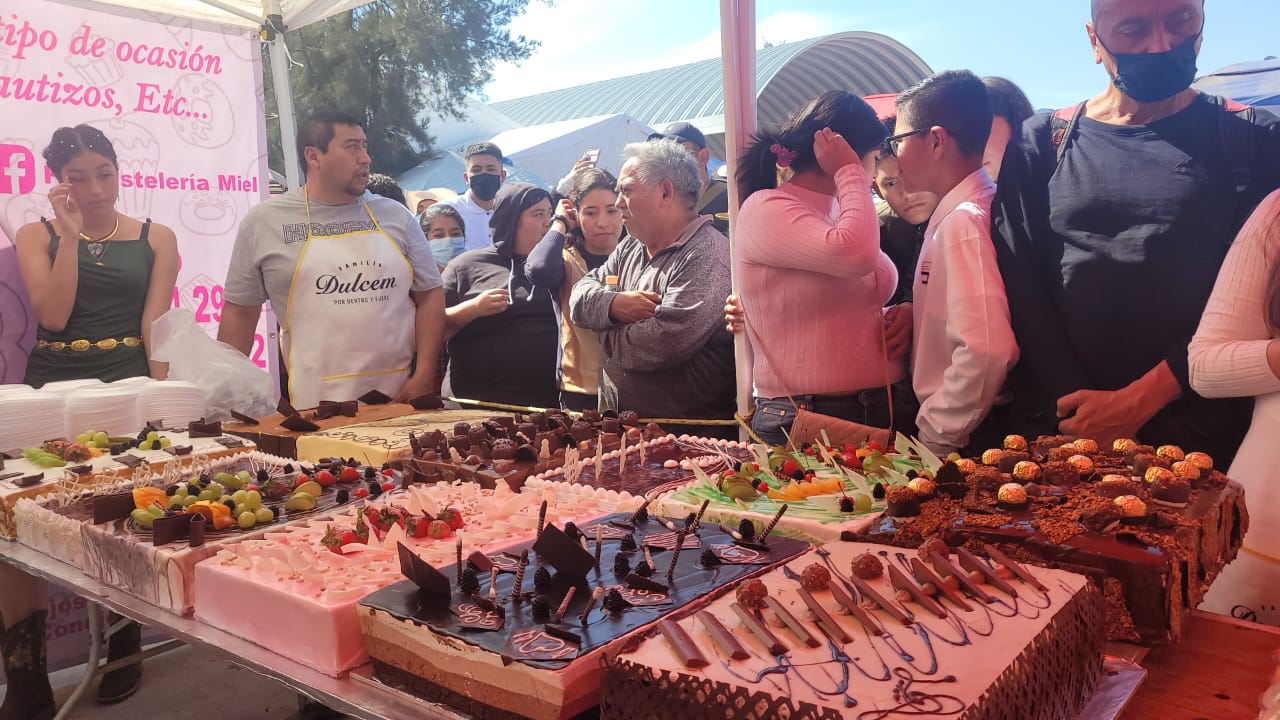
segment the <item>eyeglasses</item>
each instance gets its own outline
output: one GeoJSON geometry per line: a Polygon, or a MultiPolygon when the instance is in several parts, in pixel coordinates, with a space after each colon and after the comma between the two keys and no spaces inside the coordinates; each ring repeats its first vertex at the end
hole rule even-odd
{"type": "Polygon", "coordinates": [[[883,148],[886,152],[888,156],[896,157],[898,153],[899,147],[902,141],[909,137],[929,133],[929,128],[922,128],[911,131],[886,138],[883,143],[883,148]]]}

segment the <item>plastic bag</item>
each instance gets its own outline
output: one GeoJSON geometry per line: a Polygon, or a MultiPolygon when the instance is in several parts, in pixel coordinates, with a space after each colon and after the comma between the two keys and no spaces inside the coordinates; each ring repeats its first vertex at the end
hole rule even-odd
{"type": "Polygon", "coordinates": [[[254,417],[262,417],[273,413],[277,400],[271,376],[257,366],[246,356],[228,344],[217,341],[196,323],[193,312],[175,307],[153,322],[151,336],[151,360],[168,363],[168,379],[192,382],[200,387],[205,397],[206,420],[230,420],[232,410],[254,417]]]}

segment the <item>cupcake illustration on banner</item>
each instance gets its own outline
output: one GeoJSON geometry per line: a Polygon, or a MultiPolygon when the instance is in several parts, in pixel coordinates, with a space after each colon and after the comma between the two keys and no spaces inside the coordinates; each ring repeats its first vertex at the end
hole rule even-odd
{"type": "Polygon", "coordinates": [[[189,191],[184,195],[179,207],[179,218],[183,227],[192,233],[209,236],[221,236],[231,234],[237,226],[240,215],[234,193],[211,189],[207,191],[189,191]]]}
{"type": "Polygon", "coordinates": [[[175,85],[174,94],[187,100],[187,117],[175,116],[173,122],[175,130],[181,139],[193,146],[209,149],[218,148],[227,144],[234,135],[236,126],[234,109],[226,94],[215,81],[201,74],[190,74],[180,77],[175,85]]]}
{"type": "MultiPolygon", "coordinates": [[[[157,175],[162,155],[160,142],[153,133],[141,125],[121,118],[114,118],[103,122],[92,123],[105,133],[111,141],[117,154],[121,176],[139,173],[144,177],[157,175]]],[[[135,217],[150,217],[154,190],[139,186],[127,187],[122,183],[119,192],[120,202],[118,209],[127,215],[135,217]]]]}
{"type": "Polygon", "coordinates": [[[105,41],[101,55],[97,57],[91,55],[71,53],[66,56],[65,62],[85,83],[102,88],[118,83],[124,76],[124,68],[115,55],[116,42],[112,39],[92,34],[88,43],[88,47],[94,47],[97,41],[105,41]]]}

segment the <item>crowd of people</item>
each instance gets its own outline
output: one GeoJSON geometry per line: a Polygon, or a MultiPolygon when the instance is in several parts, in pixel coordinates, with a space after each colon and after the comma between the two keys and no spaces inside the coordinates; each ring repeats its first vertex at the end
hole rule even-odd
{"type": "MultiPolygon", "coordinates": [[[[466,148],[463,194],[441,189],[407,194],[372,174],[362,122],[336,111],[312,115],[298,129],[306,183],[255,207],[241,224],[227,273],[220,339],[248,353],[262,304],[270,300],[280,320],[287,395],[298,408],[375,390],[406,400],[443,386],[445,395],[508,406],[626,409],[700,435],[734,434],[735,386],[733,332],[745,332],[754,352],[752,432],[765,441],[783,443],[799,409],[910,433],[939,453],[982,450],[1009,433],[1141,439],[1206,451],[1244,485],[1256,513],[1275,495],[1266,472],[1279,460],[1272,434],[1280,430],[1280,138],[1280,119],[1191,89],[1204,21],[1202,2],[1093,0],[1087,40],[1112,80],[1099,94],[1070,108],[1034,115],[1026,97],[1010,81],[947,70],[903,90],[885,117],[851,92],[829,92],[802,105],[783,126],[760,131],[738,159],[736,181],[741,206],[728,244],[726,187],[708,177],[708,141],[695,126],[679,122],[626,149],[618,178],[596,166],[599,153],[585,152],[553,191],[506,180],[502,150],[488,142],[466,148]],[[741,294],[730,296],[731,269],[741,294]]],[[[49,193],[56,218],[21,228],[16,249],[41,329],[26,378],[34,385],[75,377],[164,376],[165,367],[147,361],[149,323],[168,305],[179,262],[172,230],[115,211],[118,182],[115,152],[99,130],[82,125],[57,131],[44,157],[60,182],[49,193]],[[92,341],[86,352],[66,351],[81,338],[92,341]]],[[[52,696],[43,678],[42,613],[35,581],[14,578],[0,590],[6,672],[11,680],[0,718],[52,717],[52,696]]],[[[1241,555],[1209,593],[1208,608],[1277,624],[1272,596],[1280,586],[1280,531],[1256,521],[1241,555]]],[[[137,685],[136,669],[116,687],[104,686],[108,701],[137,685]]]]}

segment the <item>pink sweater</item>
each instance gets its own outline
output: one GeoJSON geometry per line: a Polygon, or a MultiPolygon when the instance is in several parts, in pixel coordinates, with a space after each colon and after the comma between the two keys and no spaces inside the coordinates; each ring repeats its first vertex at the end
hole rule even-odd
{"type": "Polygon", "coordinates": [[[886,362],[882,347],[883,305],[895,290],[897,275],[890,258],[880,251],[878,221],[865,172],[857,162],[836,172],[837,199],[787,183],[776,189],[756,192],[744,202],[733,230],[734,264],[754,357],[754,381],[757,397],[809,394],[839,394],[883,386],[901,379],[905,371],[902,361],[886,362]]]}
{"type": "Polygon", "coordinates": [[[1280,392],[1280,380],[1271,370],[1266,357],[1267,347],[1275,338],[1265,319],[1267,282],[1272,268],[1280,259],[1280,231],[1273,227],[1280,215],[1280,190],[1268,196],[1256,209],[1235,240],[1225,259],[1196,333],[1189,347],[1189,373],[1191,386],[1204,397],[1264,396],[1280,392]]]}

